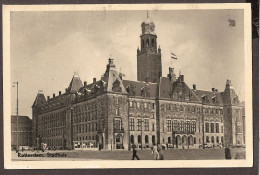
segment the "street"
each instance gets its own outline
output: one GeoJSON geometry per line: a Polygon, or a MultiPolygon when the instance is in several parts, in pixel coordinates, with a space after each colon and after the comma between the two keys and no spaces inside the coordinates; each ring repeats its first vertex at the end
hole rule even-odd
{"type": "MultiPolygon", "coordinates": [[[[123,150],[105,151],[76,151],[58,150],[56,151],[47,151],[43,152],[37,151],[28,151],[20,152],[19,157],[17,152],[12,151],[12,160],[15,161],[19,160],[30,161],[44,161],[48,160],[52,161],[63,160],[76,160],[74,161],[81,160],[132,160],[132,151],[123,150]],[[32,157],[24,157],[28,155],[32,157]]],[[[215,149],[177,149],[164,150],[164,159],[167,160],[210,160],[225,159],[224,149],[217,148],[215,149]]],[[[152,152],[149,148],[145,150],[137,150],[137,154],[141,160],[153,160],[152,152]]],[[[238,148],[234,149],[231,149],[231,153],[232,159],[238,159],[245,158],[245,152],[244,148],[238,148]]]]}

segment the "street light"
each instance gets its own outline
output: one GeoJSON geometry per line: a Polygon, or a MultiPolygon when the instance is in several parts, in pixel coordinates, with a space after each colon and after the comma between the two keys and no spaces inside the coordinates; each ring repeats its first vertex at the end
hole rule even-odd
{"type": "Polygon", "coordinates": [[[16,119],[17,124],[16,125],[17,136],[16,140],[17,138],[16,143],[16,152],[20,151],[19,150],[19,149],[18,145],[19,147],[18,142],[18,88],[19,82],[17,81],[18,82],[13,82],[12,88],[13,86],[14,88],[16,84],[17,90],[17,121],[16,119]]]}

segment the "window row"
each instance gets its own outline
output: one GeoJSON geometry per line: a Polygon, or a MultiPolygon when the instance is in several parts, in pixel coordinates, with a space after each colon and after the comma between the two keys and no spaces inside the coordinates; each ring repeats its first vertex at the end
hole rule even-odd
{"type": "Polygon", "coordinates": [[[101,99],[100,100],[92,102],[85,104],[81,104],[74,106],[72,113],[73,111],[73,113],[77,113],[86,112],[86,111],[98,108],[103,107],[104,103],[104,101],[105,100],[101,99]]]}
{"type": "Polygon", "coordinates": [[[66,116],[66,111],[64,110],[62,111],[54,112],[47,114],[45,114],[39,117],[39,122],[48,120],[52,120],[54,118],[62,118],[66,116]]]}
{"type": "MultiPolygon", "coordinates": [[[[129,124],[130,130],[131,131],[135,131],[135,129],[138,131],[143,131],[141,130],[148,131],[149,131],[149,119],[143,119],[145,120],[139,119],[137,119],[136,128],[135,127],[135,120],[134,118],[130,118],[129,124]]],[[[152,131],[155,131],[155,125],[156,124],[152,123],[152,131]]]]}
{"type": "Polygon", "coordinates": [[[134,101],[130,101],[129,104],[130,108],[134,108],[149,109],[155,109],[155,103],[142,102],[134,101]]]}
{"type": "MultiPolygon", "coordinates": [[[[205,132],[208,133],[220,133],[219,127],[219,123],[207,123],[206,121],[205,126],[205,132]]],[[[221,127],[221,133],[225,132],[224,131],[224,129],[222,125],[221,127]]]]}
{"type": "Polygon", "coordinates": [[[64,126],[66,125],[66,121],[65,117],[63,118],[59,118],[54,120],[46,121],[39,121],[39,128],[45,128],[43,129],[58,127],[64,126]]]}
{"type": "Polygon", "coordinates": [[[40,129],[39,131],[39,135],[42,137],[48,137],[59,136],[63,136],[64,132],[64,129],[62,128],[58,128],[54,129],[44,130],[40,129]]]}
{"type": "Polygon", "coordinates": [[[220,139],[219,136],[216,136],[216,140],[214,136],[208,137],[210,136],[206,136],[206,143],[211,143],[209,142],[214,143],[222,143],[223,145],[224,141],[223,135],[222,137],[221,135],[221,140],[218,139],[220,139]]]}
{"type": "Polygon", "coordinates": [[[97,120],[97,116],[102,116],[100,117],[104,116],[104,111],[102,107],[101,109],[96,111],[84,113],[73,115],[73,122],[76,123],[85,122],[95,120],[97,120]]]}
{"type": "Polygon", "coordinates": [[[193,112],[197,112],[199,113],[203,111],[203,112],[207,114],[218,115],[223,115],[223,111],[222,109],[210,108],[204,108],[196,106],[182,105],[172,104],[166,103],[168,104],[161,104],[161,110],[176,111],[182,111],[193,112]]]}
{"type": "Polygon", "coordinates": [[[196,132],[196,121],[185,121],[171,120],[167,120],[166,127],[167,125],[167,131],[183,131],[192,132],[196,132]]]}
{"type": "Polygon", "coordinates": [[[100,123],[94,122],[95,123],[82,124],[74,125],[73,129],[73,133],[75,134],[78,133],[88,133],[97,131],[99,128],[99,130],[103,130],[104,128],[104,122],[102,121],[98,122],[100,123]]]}

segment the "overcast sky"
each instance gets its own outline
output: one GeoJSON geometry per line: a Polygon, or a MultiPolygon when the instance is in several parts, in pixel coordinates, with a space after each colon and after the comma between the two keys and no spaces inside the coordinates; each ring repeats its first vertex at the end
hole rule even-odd
{"type": "MultiPolygon", "coordinates": [[[[82,81],[92,82],[93,77],[99,79],[104,72],[110,55],[113,58],[117,68],[126,75],[125,79],[133,80],[137,80],[137,66],[136,49],[140,45],[141,23],[146,17],[146,11],[104,11],[92,12],[11,12],[11,81],[19,81],[19,114],[31,116],[31,107],[39,89],[43,90],[46,97],[57,93],[61,90],[63,93],[68,86],[75,71],[79,72],[80,77],[82,81]]],[[[179,75],[179,68],[184,77],[186,82],[191,89],[193,84],[197,84],[197,89],[210,90],[214,87],[223,92],[226,80],[230,76],[233,85],[242,102],[244,99],[244,33],[243,10],[179,10],[177,11],[149,11],[149,15],[155,24],[155,31],[157,35],[157,42],[160,46],[162,50],[162,69],[163,77],[167,75],[169,66],[176,67],[175,73],[179,75]],[[232,19],[236,20],[236,27],[230,27],[227,19],[232,19]],[[178,60],[171,61],[170,56],[171,51],[178,56],[178,60]]],[[[12,113],[16,113],[16,89],[12,87],[12,113]]]]}

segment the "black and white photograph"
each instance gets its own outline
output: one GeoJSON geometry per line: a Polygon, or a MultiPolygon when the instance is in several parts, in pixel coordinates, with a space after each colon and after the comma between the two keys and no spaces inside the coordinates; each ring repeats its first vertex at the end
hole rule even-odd
{"type": "Polygon", "coordinates": [[[187,4],[93,5],[38,5],[3,6],[3,33],[4,124],[5,168],[13,169],[97,168],[137,168],[220,167],[251,167],[253,162],[252,66],[251,27],[251,10],[249,4],[187,4]]]}

